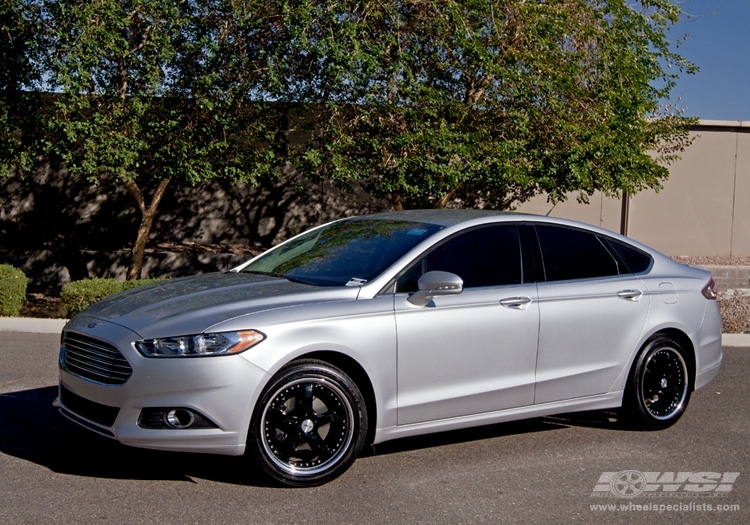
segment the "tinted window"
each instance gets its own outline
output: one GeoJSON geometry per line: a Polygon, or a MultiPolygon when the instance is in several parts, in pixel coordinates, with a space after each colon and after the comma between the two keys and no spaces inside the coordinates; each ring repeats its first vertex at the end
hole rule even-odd
{"type": "Polygon", "coordinates": [[[422,258],[399,279],[397,286],[397,292],[409,292],[417,290],[417,280],[428,271],[447,271],[457,275],[463,279],[465,288],[518,284],[522,282],[521,255],[517,225],[498,225],[471,230],[452,238],[422,258]]]}
{"type": "Polygon", "coordinates": [[[582,230],[546,225],[535,225],[541,249],[546,279],[548,281],[590,278],[615,275],[619,274],[617,261],[609,252],[597,235],[582,230]]]}
{"type": "Polygon", "coordinates": [[[609,246],[613,249],[626,265],[628,270],[632,273],[641,273],[647,271],[651,264],[652,260],[651,256],[635,248],[611,239],[607,239],[609,246]]]}
{"type": "Polygon", "coordinates": [[[331,224],[323,228],[305,233],[292,241],[268,252],[244,268],[243,272],[280,276],[289,279],[323,286],[360,285],[376,277],[409,250],[443,227],[441,226],[404,221],[372,220],[352,219],[331,224]]]}

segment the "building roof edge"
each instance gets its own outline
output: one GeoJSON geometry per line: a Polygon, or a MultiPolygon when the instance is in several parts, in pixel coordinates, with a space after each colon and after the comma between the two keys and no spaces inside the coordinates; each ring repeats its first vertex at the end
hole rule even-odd
{"type": "Polygon", "coordinates": [[[741,129],[750,131],[750,121],[745,121],[733,120],[729,121],[725,120],[716,120],[700,119],[697,124],[690,128],[714,128],[737,129],[741,129]]]}

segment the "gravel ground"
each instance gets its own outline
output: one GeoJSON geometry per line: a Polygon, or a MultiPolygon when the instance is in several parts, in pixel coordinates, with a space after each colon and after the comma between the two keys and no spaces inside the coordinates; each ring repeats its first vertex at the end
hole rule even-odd
{"type": "Polygon", "coordinates": [[[750,266],[750,257],[720,256],[675,256],[674,259],[680,262],[687,264],[706,266],[707,265],[730,266],[750,266]]]}
{"type": "Polygon", "coordinates": [[[722,331],[725,333],[750,333],[750,290],[743,290],[740,292],[736,290],[733,291],[721,293],[719,297],[719,306],[721,311],[723,322],[722,331]]]}
{"type": "Polygon", "coordinates": [[[20,317],[37,318],[43,318],[62,319],[67,318],[67,312],[59,297],[55,297],[41,293],[28,293],[24,304],[19,315],[20,317]]]}
{"type": "Polygon", "coordinates": [[[697,266],[708,266],[712,265],[721,266],[750,266],[750,257],[735,257],[731,255],[724,256],[700,257],[689,257],[685,255],[680,255],[682,256],[673,257],[674,260],[687,264],[693,264],[697,266]]]}

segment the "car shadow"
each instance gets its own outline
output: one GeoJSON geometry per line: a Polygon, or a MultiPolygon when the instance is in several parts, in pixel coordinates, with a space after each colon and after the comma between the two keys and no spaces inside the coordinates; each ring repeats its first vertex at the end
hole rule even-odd
{"type": "MultiPolygon", "coordinates": [[[[243,485],[263,487],[274,486],[251,461],[237,457],[157,451],[129,447],[90,432],[67,420],[51,405],[57,394],[57,386],[0,394],[0,452],[43,466],[57,473],[109,479],[159,480],[195,482],[193,478],[243,485]]],[[[532,419],[398,439],[366,448],[360,456],[375,456],[512,435],[546,432],[576,426],[610,429],[622,429],[615,412],[608,411],[595,411],[532,419]]]]}
{"type": "Polygon", "coordinates": [[[528,434],[538,432],[545,432],[572,427],[583,427],[616,430],[628,430],[616,410],[580,412],[494,424],[471,428],[403,438],[374,445],[366,451],[365,455],[379,455],[474,441],[513,435],[528,434]]]}
{"type": "Polygon", "coordinates": [[[611,410],[602,410],[571,413],[545,417],[545,420],[561,425],[570,426],[625,431],[639,431],[641,429],[631,426],[615,408],[611,410]]]}
{"type": "Polygon", "coordinates": [[[538,432],[545,432],[566,427],[553,422],[547,422],[542,417],[519,421],[486,425],[482,426],[402,438],[374,445],[367,450],[367,455],[383,455],[413,450],[437,447],[470,442],[519,434],[526,434],[538,432]]]}
{"type": "Polygon", "coordinates": [[[90,432],[67,420],[52,404],[57,395],[57,386],[0,394],[0,452],[12,456],[38,464],[58,473],[112,479],[161,480],[194,482],[193,477],[241,485],[270,486],[265,476],[249,461],[239,457],[155,451],[125,446],[117,442],[90,432]]]}

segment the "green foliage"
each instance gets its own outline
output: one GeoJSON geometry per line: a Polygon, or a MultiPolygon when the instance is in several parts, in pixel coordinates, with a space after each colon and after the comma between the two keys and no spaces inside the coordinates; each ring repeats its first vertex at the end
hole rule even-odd
{"type": "Polygon", "coordinates": [[[43,70],[40,64],[42,54],[40,6],[35,2],[24,0],[4,0],[0,5],[0,90],[0,177],[14,171],[28,171],[34,167],[38,146],[40,119],[40,95],[37,91],[43,70]]]}
{"type": "Polygon", "coordinates": [[[309,118],[311,139],[305,143],[298,162],[307,174],[345,184],[358,179],[375,193],[420,206],[442,206],[459,197],[464,205],[480,201],[501,208],[543,192],[554,201],[563,200],[572,191],[584,200],[596,190],[611,194],[657,187],[668,174],[666,166],[687,143],[687,121],[676,110],[659,106],[668,96],[679,71],[692,72],[696,68],[671,51],[664,31],[679,18],[679,9],[669,0],[624,1],[620,0],[552,0],[538,3],[520,0],[417,0],[398,2],[360,1],[302,3],[299,45],[312,58],[296,82],[307,87],[301,94],[317,114],[309,118]]]}
{"type": "Polygon", "coordinates": [[[60,296],[70,318],[100,300],[111,295],[151,283],[160,281],[162,279],[148,279],[134,280],[122,282],[112,278],[94,278],[75,281],[63,285],[60,296]]]}
{"type": "MultiPolygon", "coordinates": [[[[38,71],[34,80],[19,73],[8,85],[13,93],[52,91],[48,113],[31,123],[0,113],[4,141],[0,141],[0,164],[19,173],[36,168],[30,160],[50,161],[70,174],[84,176],[96,184],[111,179],[128,188],[142,217],[133,249],[129,279],[140,275],[143,252],[161,200],[171,182],[193,185],[217,177],[252,182],[264,177],[273,177],[284,163],[283,108],[269,104],[254,104],[258,100],[271,100],[281,87],[276,77],[268,72],[274,47],[270,41],[276,28],[264,5],[254,2],[228,3],[222,0],[200,0],[192,2],[164,2],[160,0],[104,0],[93,2],[77,0],[11,0],[6,15],[14,27],[27,36],[35,51],[17,46],[11,49],[24,72],[38,71]]],[[[14,115],[32,114],[9,103],[14,115]]]]}
{"type": "Polygon", "coordinates": [[[263,147],[249,147],[268,143],[275,138],[276,129],[266,106],[240,111],[249,100],[250,90],[264,89],[256,49],[236,50],[231,47],[243,43],[242,31],[265,31],[261,19],[242,20],[242,12],[218,1],[174,3],[152,0],[82,2],[77,0],[56,0],[45,3],[51,38],[49,84],[65,95],[56,98],[57,111],[49,126],[60,141],[50,145],[49,152],[65,163],[69,170],[96,180],[107,173],[123,181],[135,181],[143,185],[154,179],[178,178],[192,185],[220,175],[250,181],[273,172],[274,163],[265,157],[263,147]]]}
{"type": "Polygon", "coordinates": [[[14,317],[18,316],[26,298],[27,279],[25,274],[21,270],[6,264],[0,264],[0,316],[14,317]]]}
{"type": "Polygon", "coordinates": [[[396,2],[377,0],[192,0],[184,3],[155,0],[8,0],[0,10],[3,27],[0,52],[11,73],[0,77],[0,164],[23,172],[34,159],[48,159],[97,183],[106,175],[127,187],[142,215],[129,276],[138,276],[144,248],[160,202],[170,182],[196,184],[216,177],[252,182],[292,169],[314,181],[328,180],[345,189],[358,183],[377,196],[390,196],[395,206],[489,205],[503,209],[541,192],[556,202],[573,193],[583,200],[597,190],[610,195],[657,187],[668,174],[666,166],[688,142],[687,126],[678,109],[664,105],[679,74],[697,69],[673,52],[665,31],[680,18],[680,10],[671,0],[404,0],[396,2]],[[27,110],[41,90],[54,91],[52,110],[43,116],[27,110]]]}

